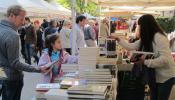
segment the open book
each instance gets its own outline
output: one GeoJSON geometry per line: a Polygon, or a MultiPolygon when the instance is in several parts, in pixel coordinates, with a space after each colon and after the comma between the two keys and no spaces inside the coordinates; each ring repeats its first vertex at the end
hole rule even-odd
{"type": "Polygon", "coordinates": [[[131,62],[135,62],[139,61],[141,57],[144,57],[146,59],[147,58],[152,59],[154,57],[155,53],[151,52],[147,52],[137,51],[131,51],[132,55],[132,57],[130,59],[131,62]]]}
{"type": "Polygon", "coordinates": [[[58,60],[51,62],[45,65],[44,66],[49,69],[48,70],[46,73],[43,74],[47,74],[53,69],[54,65],[58,63],[60,61],[58,60]]]}
{"type": "Polygon", "coordinates": [[[138,51],[131,51],[132,54],[137,54],[150,55],[154,55],[156,54],[152,52],[148,52],[138,51]]]}

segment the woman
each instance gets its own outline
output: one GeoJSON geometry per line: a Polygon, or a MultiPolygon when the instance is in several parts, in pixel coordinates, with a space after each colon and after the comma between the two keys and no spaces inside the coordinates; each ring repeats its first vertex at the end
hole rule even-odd
{"type": "Polygon", "coordinates": [[[103,19],[103,20],[100,26],[100,37],[104,37],[104,38],[108,36],[109,36],[109,29],[108,20],[107,19],[103,19]]]}
{"type": "Polygon", "coordinates": [[[63,24],[63,27],[60,32],[60,36],[62,45],[65,50],[70,54],[71,54],[71,50],[70,41],[71,36],[70,38],[71,30],[71,25],[72,27],[71,22],[65,20],[63,24]]]}
{"type": "Polygon", "coordinates": [[[171,52],[169,42],[165,34],[156,22],[156,21],[152,15],[147,14],[142,16],[141,16],[138,21],[138,26],[140,35],[140,39],[134,43],[130,43],[130,44],[119,38],[120,37],[111,36],[111,38],[116,39],[119,43],[120,45],[129,50],[139,50],[139,49],[146,52],[154,52],[155,54],[155,59],[149,59],[147,60],[142,57],[141,58],[139,62],[145,65],[149,68],[153,68],[155,69],[156,79],[156,85],[155,94],[153,98],[152,96],[152,100],[168,100],[168,98],[169,98],[175,77],[175,64],[171,55],[171,52]]]}

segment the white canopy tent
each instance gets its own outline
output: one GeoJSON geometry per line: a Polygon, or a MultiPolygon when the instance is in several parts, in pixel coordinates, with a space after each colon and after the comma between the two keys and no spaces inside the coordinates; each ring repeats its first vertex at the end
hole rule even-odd
{"type": "MultiPolygon", "coordinates": [[[[26,9],[28,16],[33,16],[31,17],[36,16],[47,17],[51,16],[51,17],[55,16],[56,17],[64,15],[63,13],[64,12],[60,10],[56,7],[43,0],[3,0],[4,1],[2,2],[0,2],[0,12],[3,14],[5,14],[7,10],[8,7],[12,5],[20,5],[26,9]]],[[[3,1],[1,0],[0,0],[1,1],[3,1]]]]}
{"type": "Polygon", "coordinates": [[[44,16],[48,13],[45,12],[45,8],[42,6],[36,3],[34,3],[29,0],[3,0],[3,2],[0,2],[0,9],[1,7],[0,12],[2,13],[6,13],[7,10],[9,6],[15,5],[19,5],[23,6],[26,10],[28,14],[28,16],[38,16],[36,15],[41,16],[41,15],[44,16]]]}
{"type": "Polygon", "coordinates": [[[129,12],[141,12],[145,13],[143,12],[149,13],[150,11],[150,14],[154,14],[154,13],[156,14],[161,11],[164,11],[175,10],[175,0],[88,0],[96,3],[101,7],[101,11],[102,13],[104,9],[107,9],[109,13],[110,12],[114,12],[114,10],[118,10],[126,12],[126,11],[129,12]],[[153,11],[157,11],[158,12],[153,12],[153,11]]]}
{"type": "Polygon", "coordinates": [[[65,16],[65,15],[70,17],[71,13],[70,11],[65,8],[60,6],[56,4],[56,1],[55,3],[56,5],[51,4],[43,0],[30,0],[35,3],[40,4],[40,5],[45,7],[45,9],[48,9],[44,11],[48,13],[49,11],[51,15],[55,15],[55,17],[61,17],[65,16]]]}
{"type": "Polygon", "coordinates": [[[60,12],[64,15],[59,18],[65,19],[69,19],[71,16],[71,10],[68,9],[59,4],[56,0],[54,0],[50,2],[49,1],[50,5],[51,5],[55,7],[55,8],[59,10],[59,12],[60,12]]]}
{"type": "Polygon", "coordinates": [[[82,14],[88,19],[95,19],[97,18],[87,13],[82,14]]]}
{"type": "Polygon", "coordinates": [[[54,0],[49,3],[56,8],[61,11],[66,15],[69,14],[67,15],[71,15],[71,10],[68,9],[59,4],[57,1],[54,0]]]}
{"type": "Polygon", "coordinates": [[[156,6],[154,5],[159,6],[174,6],[175,4],[175,0],[88,0],[94,2],[102,6],[142,6],[147,7],[156,6]]]}

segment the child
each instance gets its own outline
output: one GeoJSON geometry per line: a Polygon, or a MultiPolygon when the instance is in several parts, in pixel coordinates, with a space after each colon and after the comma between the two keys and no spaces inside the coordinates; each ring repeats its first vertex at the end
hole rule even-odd
{"type": "Polygon", "coordinates": [[[62,49],[61,42],[59,36],[60,35],[54,34],[53,35],[49,35],[46,37],[46,41],[45,42],[46,49],[43,50],[43,53],[39,61],[39,64],[37,64],[41,67],[49,63],[49,62],[53,62],[54,61],[59,60],[59,62],[53,66],[52,70],[48,74],[44,75],[44,83],[53,83],[55,79],[56,78],[62,75],[63,73],[61,71],[61,64],[66,63],[73,64],[71,63],[76,63],[78,62],[78,58],[74,56],[70,56],[69,53],[68,53],[63,50],[62,49]]]}

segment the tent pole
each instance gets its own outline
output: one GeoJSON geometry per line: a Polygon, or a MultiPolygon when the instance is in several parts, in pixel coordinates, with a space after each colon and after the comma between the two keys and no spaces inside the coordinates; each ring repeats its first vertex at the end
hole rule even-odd
{"type": "Polygon", "coordinates": [[[100,28],[101,24],[101,5],[99,5],[99,13],[100,11],[99,15],[98,24],[99,30],[98,35],[97,39],[98,37],[98,46],[100,46],[99,43],[99,39],[101,31],[101,26],[100,28]]]}
{"type": "Polygon", "coordinates": [[[109,37],[111,34],[111,18],[109,13],[109,31],[108,29],[109,33],[109,37]]]}
{"type": "Polygon", "coordinates": [[[75,35],[76,31],[76,28],[75,30],[76,26],[76,20],[75,22],[76,18],[76,0],[71,0],[72,6],[72,10],[71,8],[72,12],[71,10],[72,14],[72,26],[73,24],[72,33],[72,42],[71,40],[72,44],[72,55],[74,55],[75,57],[76,53],[76,33],[75,35]]]}

